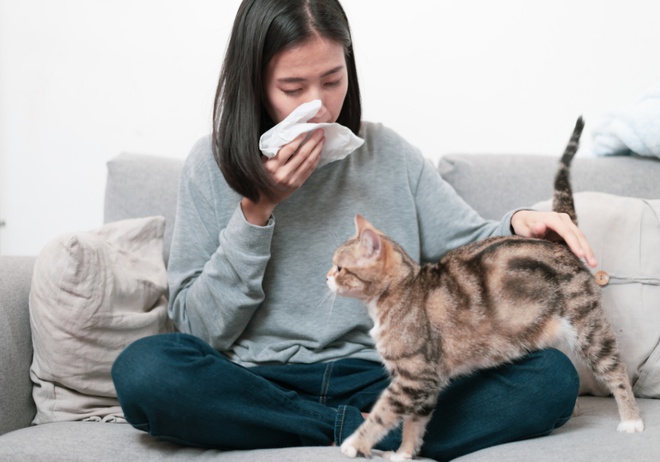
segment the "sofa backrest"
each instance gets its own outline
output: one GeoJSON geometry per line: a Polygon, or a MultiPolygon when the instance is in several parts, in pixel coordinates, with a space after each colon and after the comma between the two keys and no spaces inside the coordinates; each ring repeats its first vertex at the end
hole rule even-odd
{"type": "MultiPolygon", "coordinates": [[[[508,211],[518,207],[530,206],[537,202],[551,198],[554,179],[558,158],[550,156],[524,155],[484,155],[465,154],[444,156],[438,164],[439,172],[473,208],[486,218],[499,219],[508,211]]],[[[168,260],[176,208],[179,178],[183,163],[181,159],[124,153],[109,161],[105,201],[104,222],[155,215],[166,216],[166,227],[164,245],[164,258],[168,260]]],[[[660,198],[660,160],[633,156],[596,158],[575,158],[572,170],[574,191],[598,191],[614,194],[652,199],[660,198]]]]}
{"type": "MultiPolygon", "coordinates": [[[[464,200],[485,218],[499,219],[507,212],[515,208],[531,206],[537,202],[550,199],[552,195],[554,178],[559,158],[551,156],[529,155],[486,155],[464,154],[444,156],[440,161],[438,168],[442,176],[454,187],[464,200]]],[[[574,192],[585,191],[595,191],[624,196],[651,199],[660,198],[660,160],[653,158],[634,156],[575,158],[571,170],[571,177],[574,192]]]]}
{"type": "Polygon", "coordinates": [[[107,163],[108,170],[105,197],[104,212],[104,223],[126,219],[160,215],[166,217],[166,226],[164,240],[164,259],[168,262],[176,210],[179,179],[183,164],[183,160],[157,156],[123,153],[114,158],[107,163]]]}

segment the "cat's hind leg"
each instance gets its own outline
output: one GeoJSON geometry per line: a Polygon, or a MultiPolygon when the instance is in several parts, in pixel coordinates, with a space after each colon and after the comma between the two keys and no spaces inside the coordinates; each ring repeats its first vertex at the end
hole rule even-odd
{"type": "Polygon", "coordinates": [[[621,432],[632,433],[644,431],[644,426],[627,374],[624,364],[619,360],[615,370],[611,375],[606,376],[605,380],[617,403],[621,420],[617,430],[621,432]]]}
{"type": "Polygon", "coordinates": [[[580,333],[578,341],[578,351],[596,377],[606,385],[615,398],[618,408],[621,421],[617,431],[631,433],[644,431],[644,427],[627,373],[626,368],[619,355],[616,338],[610,325],[606,321],[596,322],[591,323],[592,328],[586,333],[580,333]]]}
{"type": "Polygon", "coordinates": [[[617,429],[621,432],[632,433],[644,431],[644,426],[627,374],[624,364],[619,360],[615,367],[614,371],[604,376],[603,379],[614,396],[618,407],[621,421],[617,429]]]}

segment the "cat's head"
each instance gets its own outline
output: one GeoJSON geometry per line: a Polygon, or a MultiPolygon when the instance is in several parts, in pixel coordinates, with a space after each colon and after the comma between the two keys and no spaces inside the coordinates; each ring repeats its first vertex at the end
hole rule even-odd
{"type": "Polygon", "coordinates": [[[377,297],[400,273],[399,268],[402,258],[400,248],[361,216],[357,215],[355,219],[357,233],[338,248],[333,255],[333,266],[327,274],[327,283],[331,290],[340,295],[354,298],[367,302],[377,297]]]}

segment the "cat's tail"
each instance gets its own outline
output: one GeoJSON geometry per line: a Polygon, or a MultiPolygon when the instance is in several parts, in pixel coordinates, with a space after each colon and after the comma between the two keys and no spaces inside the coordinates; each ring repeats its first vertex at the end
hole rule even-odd
{"type": "Polygon", "coordinates": [[[573,222],[577,225],[577,218],[570,179],[570,166],[573,159],[578,150],[579,142],[584,126],[584,121],[582,117],[578,117],[574,130],[560,161],[559,168],[555,176],[553,202],[552,207],[553,211],[560,213],[567,213],[573,222]]]}

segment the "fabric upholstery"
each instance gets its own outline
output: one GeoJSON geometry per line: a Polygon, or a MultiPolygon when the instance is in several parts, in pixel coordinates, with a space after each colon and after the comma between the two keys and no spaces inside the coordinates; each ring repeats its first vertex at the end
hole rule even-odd
{"type": "Polygon", "coordinates": [[[183,160],[156,156],[133,154],[121,154],[107,163],[108,170],[105,197],[104,216],[105,223],[127,219],[151,216],[164,216],[166,222],[163,245],[163,253],[165,264],[167,264],[172,238],[178,191],[179,177],[183,164],[183,160]]]}
{"type": "Polygon", "coordinates": [[[32,385],[29,376],[29,368],[33,353],[27,305],[33,268],[35,261],[35,257],[0,256],[0,435],[9,431],[29,425],[36,411],[31,394],[32,385]]]}
{"type": "MultiPolygon", "coordinates": [[[[42,460],[44,454],[48,454],[47,460],[51,462],[89,461],[148,460],[170,462],[208,461],[229,462],[345,462],[349,460],[335,447],[305,447],[270,450],[232,451],[225,452],[217,450],[185,447],[153,438],[125,424],[106,424],[86,422],[63,422],[23,429],[6,435],[0,439],[0,462],[42,460]]],[[[618,418],[616,405],[611,398],[580,397],[580,414],[550,436],[502,445],[464,456],[456,460],[462,462],[518,461],[522,462],[537,461],[624,460],[645,461],[660,460],[660,425],[649,425],[645,432],[633,435],[616,432],[618,418]]],[[[641,399],[639,403],[642,415],[646,417],[660,415],[660,400],[641,399]]],[[[384,460],[379,457],[374,457],[373,461],[384,460]]],[[[415,460],[429,461],[423,458],[415,460]]]]}
{"type": "MultiPolygon", "coordinates": [[[[552,196],[553,181],[560,156],[488,155],[450,155],[442,158],[439,164],[439,170],[444,178],[451,183],[464,200],[486,218],[499,219],[508,211],[521,207],[527,207],[552,196]]],[[[619,195],[652,199],[660,198],[660,161],[654,158],[627,156],[594,158],[577,157],[573,162],[571,178],[575,192],[584,191],[596,191],[619,195]]]]}

